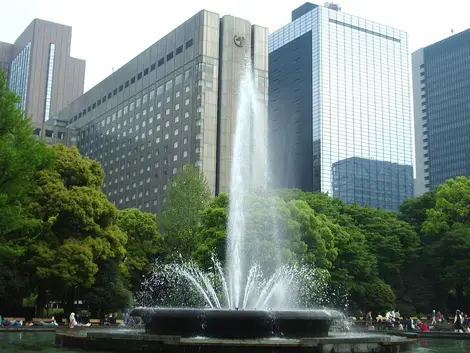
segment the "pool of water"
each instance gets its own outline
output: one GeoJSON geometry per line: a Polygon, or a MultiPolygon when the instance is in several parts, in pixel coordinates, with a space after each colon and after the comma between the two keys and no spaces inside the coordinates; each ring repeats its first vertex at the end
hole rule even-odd
{"type": "MultiPolygon", "coordinates": [[[[26,353],[30,352],[49,353],[84,353],[84,350],[68,349],[55,346],[55,334],[52,332],[0,332],[0,353],[26,353]]],[[[470,353],[470,341],[436,340],[422,340],[418,346],[411,353],[470,353]]],[[[98,353],[97,351],[91,351],[88,350],[85,352],[98,353]]],[[[102,353],[113,353],[111,352],[99,351],[102,353]]]]}

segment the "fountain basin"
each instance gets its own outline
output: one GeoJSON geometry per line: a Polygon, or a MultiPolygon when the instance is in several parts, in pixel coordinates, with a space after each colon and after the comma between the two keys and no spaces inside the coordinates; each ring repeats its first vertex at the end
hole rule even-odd
{"type": "Polygon", "coordinates": [[[274,337],[290,338],[317,337],[327,337],[331,322],[336,319],[340,319],[341,315],[338,311],[328,310],[284,310],[280,311],[246,310],[202,309],[150,308],[136,308],[129,315],[138,316],[144,321],[147,333],[158,335],[186,337],[203,337],[233,339],[254,339],[274,337]]]}

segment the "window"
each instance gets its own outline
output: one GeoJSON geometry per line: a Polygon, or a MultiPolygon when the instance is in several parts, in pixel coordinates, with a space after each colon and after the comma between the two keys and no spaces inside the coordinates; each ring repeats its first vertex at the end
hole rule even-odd
{"type": "Polygon", "coordinates": [[[157,65],[158,63],[158,67],[161,67],[164,63],[164,58],[160,58],[162,59],[159,59],[157,65]]]}
{"type": "Polygon", "coordinates": [[[167,132],[164,136],[165,140],[169,139],[169,135],[167,132]]]}
{"type": "Polygon", "coordinates": [[[165,114],[168,115],[170,114],[170,109],[168,109],[170,108],[166,109],[165,114]]]}
{"type": "Polygon", "coordinates": [[[189,105],[189,98],[186,98],[185,103],[185,105],[189,105]]]}
{"type": "Polygon", "coordinates": [[[160,141],[160,137],[157,137],[156,139],[156,143],[159,143],[160,141]]]}
{"type": "Polygon", "coordinates": [[[176,153],[173,157],[173,161],[177,161],[178,159],[178,157],[176,153]]]}
{"type": "Polygon", "coordinates": [[[137,79],[138,80],[140,80],[142,77],[142,72],[140,72],[139,74],[138,72],[137,79]]]}
{"type": "Polygon", "coordinates": [[[171,100],[171,97],[169,96],[167,98],[166,96],[166,101],[168,104],[171,100]]]}
{"type": "Polygon", "coordinates": [[[163,85],[161,85],[157,87],[157,93],[156,91],[157,96],[160,95],[164,94],[163,93],[163,85]]]}
{"type": "Polygon", "coordinates": [[[136,107],[140,107],[141,103],[141,98],[138,98],[136,101],[136,107]]]}
{"type": "Polygon", "coordinates": [[[146,93],[142,98],[142,104],[146,104],[148,99],[148,95],[146,93]]]}
{"type": "Polygon", "coordinates": [[[180,108],[179,104],[176,104],[175,106],[175,110],[179,110],[179,106],[180,108]]]}
{"type": "Polygon", "coordinates": [[[161,119],[161,114],[159,113],[157,113],[156,118],[157,120],[161,119]]]}
{"type": "Polygon", "coordinates": [[[176,55],[178,55],[182,53],[183,51],[183,47],[182,45],[180,46],[176,49],[176,55]]]}
{"type": "Polygon", "coordinates": [[[167,61],[171,60],[171,58],[172,60],[174,55],[173,52],[169,52],[171,53],[167,54],[167,61]]]}
{"type": "Polygon", "coordinates": [[[178,148],[178,141],[175,141],[173,145],[173,148],[178,148]]]}
{"type": "Polygon", "coordinates": [[[120,109],[119,108],[117,117],[120,118],[122,117],[122,109],[120,109]]]}
{"type": "Polygon", "coordinates": [[[165,86],[165,90],[167,91],[171,89],[172,89],[173,85],[173,81],[169,80],[171,81],[166,82],[165,86]]]}
{"type": "Polygon", "coordinates": [[[127,104],[124,108],[123,113],[124,111],[124,115],[126,115],[128,112],[128,108],[127,104]]]}
{"type": "Polygon", "coordinates": [[[131,78],[131,84],[134,84],[135,82],[135,76],[131,78]]]}
{"type": "Polygon", "coordinates": [[[154,64],[151,65],[150,70],[153,71],[155,70],[156,66],[155,62],[154,64]]]}
{"type": "Polygon", "coordinates": [[[186,119],[189,118],[189,112],[185,112],[184,114],[184,118],[186,119]]]}
{"type": "Polygon", "coordinates": [[[183,144],[187,144],[188,140],[188,139],[186,136],[183,140],[183,144]]]}
{"type": "Polygon", "coordinates": [[[149,99],[152,100],[154,99],[155,95],[155,90],[151,90],[149,95],[149,99]]]}
{"type": "Polygon", "coordinates": [[[187,69],[184,74],[184,81],[190,80],[189,79],[191,76],[191,69],[187,69]]]}
{"type": "Polygon", "coordinates": [[[176,76],[175,79],[175,85],[178,85],[182,83],[182,74],[180,74],[176,76]]]}
{"type": "Polygon", "coordinates": [[[149,71],[149,70],[147,67],[144,71],[144,76],[148,75],[149,71]]]}
{"type": "Polygon", "coordinates": [[[186,50],[187,49],[193,45],[193,39],[191,39],[187,41],[185,45],[186,50]]]}
{"type": "Polygon", "coordinates": [[[132,112],[134,109],[134,102],[131,102],[130,105],[129,110],[132,112]]]}
{"type": "Polygon", "coordinates": [[[188,86],[185,87],[185,91],[187,94],[190,90],[190,87],[188,86]]]}
{"type": "Polygon", "coordinates": [[[150,117],[149,120],[149,124],[153,123],[153,117],[150,117]]]}
{"type": "Polygon", "coordinates": [[[148,134],[148,135],[152,135],[153,133],[152,129],[149,129],[148,134]]]}
{"type": "Polygon", "coordinates": [[[175,128],[174,133],[175,136],[179,134],[179,129],[176,129],[175,128]]]}
{"type": "Polygon", "coordinates": [[[157,104],[157,108],[160,108],[162,106],[162,102],[160,101],[158,101],[157,104]]]}
{"type": "Polygon", "coordinates": [[[166,121],[165,123],[165,127],[169,127],[169,121],[166,121]]]}
{"type": "Polygon", "coordinates": [[[174,119],[174,122],[177,123],[179,122],[179,118],[177,115],[174,119]]]}
{"type": "Polygon", "coordinates": [[[188,153],[186,150],[184,151],[183,152],[183,157],[187,157],[188,153]]]}
{"type": "Polygon", "coordinates": [[[188,125],[184,125],[184,131],[188,131],[188,125]]]}
{"type": "Polygon", "coordinates": [[[161,127],[162,126],[158,125],[157,124],[156,129],[157,132],[160,131],[161,127]]]}
{"type": "Polygon", "coordinates": [[[177,172],[177,168],[173,168],[172,172],[174,176],[177,172]]]}
{"type": "Polygon", "coordinates": [[[180,96],[180,91],[178,91],[180,90],[176,91],[175,96],[177,98],[181,97],[180,96]]]}

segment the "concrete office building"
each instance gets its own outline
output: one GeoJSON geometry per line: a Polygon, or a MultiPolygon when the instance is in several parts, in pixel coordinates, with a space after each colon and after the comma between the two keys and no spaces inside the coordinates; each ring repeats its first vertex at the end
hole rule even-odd
{"type": "Polygon", "coordinates": [[[386,209],[396,210],[396,204],[413,195],[411,94],[410,89],[408,42],[407,33],[367,20],[343,13],[333,3],[326,7],[307,3],[292,12],[292,22],[269,36],[269,137],[272,155],[274,185],[281,187],[295,187],[307,191],[319,191],[339,197],[348,202],[356,202],[386,209]],[[339,162],[360,160],[361,168],[377,169],[377,163],[398,165],[404,172],[382,174],[380,183],[370,182],[354,172],[357,163],[339,162]],[[335,186],[335,178],[346,184],[335,186]]]}
{"type": "Polygon", "coordinates": [[[220,18],[218,14],[204,10],[188,20],[80,97],[59,113],[59,119],[68,121],[68,130],[74,129],[78,137],[77,144],[81,153],[101,162],[106,174],[104,188],[105,193],[119,208],[138,207],[146,211],[157,213],[165,206],[168,183],[184,165],[195,164],[203,170],[214,193],[228,191],[232,153],[232,137],[235,131],[239,81],[248,57],[252,62],[257,90],[267,106],[268,33],[266,28],[254,25],[244,20],[230,16],[220,18]]]}
{"type": "Polygon", "coordinates": [[[420,195],[444,183],[447,179],[459,176],[470,176],[470,68],[470,29],[416,51],[412,55],[412,63],[415,137],[416,169],[416,194],[420,195]]]}
{"type": "Polygon", "coordinates": [[[10,89],[21,97],[20,107],[32,118],[33,122],[38,128],[37,132],[41,131],[42,124],[58,113],[60,109],[65,107],[83,93],[85,70],[85,61],[70,57],[70,52],[72,31],[71,27],[38,19],[34,19],[30,24],[13,44],[0,42],[0,66],[6,70],[10,89]]]}

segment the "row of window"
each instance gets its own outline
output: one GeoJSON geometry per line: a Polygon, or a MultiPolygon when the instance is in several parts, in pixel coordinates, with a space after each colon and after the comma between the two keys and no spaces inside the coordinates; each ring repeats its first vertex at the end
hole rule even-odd
{"type": "MultiPolygon", "coordinates": [[[[87,108],[83,109],[83,111],[76,115],[75,115],[73,119],[70,119],[70,122],[75,121],[85,115],[92,110],[99,106],[107,100],[114,96],[119,92],[123,91],[123,89],[128,87],[141,79],[149,74],[149,72],[153,72],[157,67],[160,67],[165,64],[165,55],[156,62],[150,65],[150,67],[145,69],[122,84],[114,89],[106,95],[99,99],[87,108]]],[[[193,39],[189,39],[185,45],[185,50],[193,46],[193,39]]],[[[174,55],[180,55],[183,51],[183,45],[180,45],[176,50],[174,55]]],[[[174,56],[173,51],[166,55],[166,62],[172,60],[174,56]]]]}

